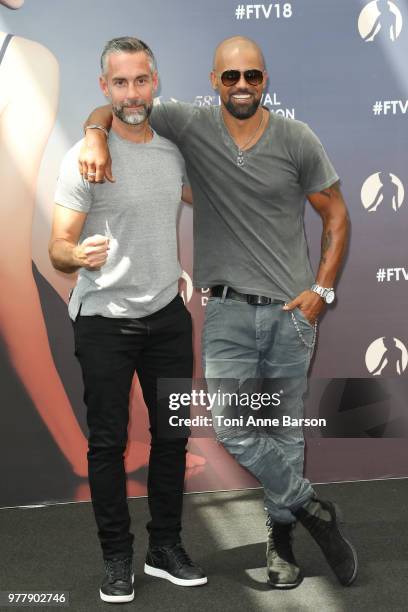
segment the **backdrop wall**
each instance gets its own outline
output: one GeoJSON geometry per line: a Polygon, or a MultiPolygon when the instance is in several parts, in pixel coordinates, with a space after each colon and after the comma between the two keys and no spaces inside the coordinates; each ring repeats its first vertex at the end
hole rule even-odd
{"type": "MultiPolygon", "coordinates": [[[[407,116],[408,112],[408,1],[298,0],[245,5],[232,0],[174,1],[100,0],[27,0],[17,12],[0,6],[0,46],[7,32],[15,34],[0,67],[0,178],[0,227],[6,246],[0,250],[1,299],[1,361],[0,462],[2,473],[0,506],[89,499],[84,463],[76,458],[84,448],[85,418],[80,371],[73,354],[72,332],[66,309],[67,297],[75,279],[52,270],[47,251],[55,185],[62,156],[82,135],[81,126],[90,109],[104,102],[98,86],[99,55],[107,39],[132,34],[147,41],[157,56],[161,83],[157,103],[173,99],[202,105],[220,103],[208,80],[214,48],[222,39],[239,33],[255,39],[263,49],[270,78],[263,102],[271,111],[307,122],[320,137],[342,180],[342,189],[350,210],[353,236],[338,287],[338,301],[323,318],[312,370],[307,414],[327,418],[327,427],[308,430],[306,474],[314,482],[408,476],[407,401],[408,330],[405,321],[408,300],[407,228],[408,224],[407,116]],[[40,127],[45,135],[43,145],[37,144],[38,167],[28,171],[33,155],[30,143],[39,138],[40,127]],[[21,104],[15,117],[8,116],[12,104],[21,104]],[[35,108],[37,95],[46,118],[35,108]],[[41,301],[41,311],[36,307],[36,291],[41,301]],[[47,336],[40,336],[45,321],[47,336]],[[28,253],[29,234],[33,241],[28,253]]],[[[258,485],[210,438],[193,437],[190,447],[192,455],[185,485],[188,491],[225,489],[258,485]],[[206,458],[201,466],[195,456],[206,458]]],[[[137,380],[132,389],[129,462],[129,495],[144,495],[148,449],[147,417],[137,380]]],[[[185,275],[181,288],[193,316],[197,377],[200,373],[200,334],[207,293],[192,291],[192,210],[185,206],[180,217],[180,256],[185,275]]],[[[312,262],[316,265],[320,252],[320,220],[307,206],[305,221],[312,262]]]]}

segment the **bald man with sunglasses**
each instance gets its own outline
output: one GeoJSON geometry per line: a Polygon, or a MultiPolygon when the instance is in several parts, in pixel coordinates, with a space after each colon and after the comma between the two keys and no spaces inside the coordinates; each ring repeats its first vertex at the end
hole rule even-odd
{"type": "MultiPolygon", "coordinates": [[[[317,321],[325,306],[334,300],[334,284],[345,250],[348,233],[348,214],[339,186],[339,179],[319,140],[306,124],[273,114],[259,104],[268,79],[262,52],[254,42],[244,37],[234,37],[223,41],[215,51],[211,82],[220,95],[221,106],[202,107],[181,103],[168,103],[155,106],[150,121],[157,132],[177,144],[184,156],[194,199],[194,285],[198,288],[211,287],[203,331],[203,367],[209,391],[266,391],[278,393],[280,406],[265,407],[263,414],[278,418],[279,427],[231,426],[230,416],[249,416],[252,411],[237,403],[214,405],[213,422],[218,439],[232,456],[259,480],[264,487],[268,534],[266,551],[268,580],[272,587],[282,589],[294,588],[302,582],[302,573],[292,552],[293,528],[298,521],[307,529],[321,548],[328,562],[341,584],[350,585],[357,575],[357,554],[342,532],[336,505],[317,498],[309,481],[303,477],[304,438],[301,423],[308,370],[316,339],[317,321]],[[320,263],[315,277],[309,261],[303,223],[305,197],[321,217],[323,226],[320,263]],[[289,425],[283,423],[283,415],[289,419],[289,425]]],[[[91,182],[114,181],[104,131],[111,127],[111,111],[103,106],[92,113],[86,125],[86,147],[81,151],[80,170],[91,182]]]]}

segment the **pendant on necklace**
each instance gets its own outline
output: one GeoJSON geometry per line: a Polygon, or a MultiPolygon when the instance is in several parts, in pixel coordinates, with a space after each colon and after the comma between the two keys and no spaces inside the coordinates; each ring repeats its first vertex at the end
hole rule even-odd
{"type": "Polygon", "coordinates": [[[238,167],[243,167],[244,165],[244,158],[243,151],[240,149],[238,149],[238,153],[236,162],[238,167]]]}

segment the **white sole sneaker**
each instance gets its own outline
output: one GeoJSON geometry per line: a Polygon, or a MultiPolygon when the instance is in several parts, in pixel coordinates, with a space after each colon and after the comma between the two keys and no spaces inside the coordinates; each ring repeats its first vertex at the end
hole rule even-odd
{"type": "MultiPolygon", "coordinates": [[[[134,590],[132,590],[132,593],[128,595],[122,595],[116,596],[112,595],[108,595],[102,592],[101,588],[100,591],[100,596],[101,600],[102,600],[109,603],[124,603],[128,602],[133,601],[134,597],[134,590]]],[[[132,585],[134,582],[134,575],[132,575],[132,585]]]]}
{"type": "Polygon", "coordinates": [[[166,571],[149,565],[145,563],[144,568],[145,574],[156,577],[165,579],[171,582],[176,585],[189,587],[194,586],[199,586],[207,583],[208,581],[207,577],[200,578],[188,580],[184,579],[176,578],[166,571]]]}

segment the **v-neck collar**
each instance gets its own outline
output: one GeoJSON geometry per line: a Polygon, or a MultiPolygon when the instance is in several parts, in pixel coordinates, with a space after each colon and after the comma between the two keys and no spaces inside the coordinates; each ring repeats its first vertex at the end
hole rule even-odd
{"type": "MultiPolygon", "coordinates": [[[[221,106],[215,107],[215,115],[218,126],[220,128],[223,140],[227,147],[232,151],[235,158],[237,158],[239,149],[229,131],[223,118],[221,106]]],[[[244,158],[257,152],[258,149],[262,147],[264,142],[269,135],[274,126],[273,115],[265,106],[261,107],[269,112],[268,123],[258,141],[253,145],[243,151],[244,158]]]]}

